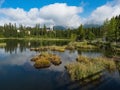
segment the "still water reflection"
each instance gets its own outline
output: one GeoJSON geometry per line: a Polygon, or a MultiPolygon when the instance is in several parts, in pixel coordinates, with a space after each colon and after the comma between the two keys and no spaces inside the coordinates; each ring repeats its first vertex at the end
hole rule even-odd
{"type": "MultiPolygon", "coordinates": [[[[15,40],[4,40],[0,42],[6,42],[6,46],[1,47],[0,50],[0,90],[56,90],[56,87],[58,90],[58,87],[63,86],[67,83],[71,82],[70,81],[70,79],[67,74],[64,67],[67,63],[74,62],[76,58],[79,54],[85,55],[91,57],[96,57],[104,55],[99,51],[98,50],[94,51],[75,50],[73,51],[66,50],[65,52],[55,52],[57,51],[51,52],[60,56],[62,61],[62,64],[58,66],[56,66],[52,65],[51,67],[44,69],[36,69],[33,67],[33,63],[30,60],[32,57],[40,53],[28,50],[32,47],[37,47],[41,45],[65,45],[69,42],[63,41],[65,42],[53,41],[38,41],[33,41],[15,40]]],[[[61,88],[65,90],[67,89],[65,88],[61,88]]]]}

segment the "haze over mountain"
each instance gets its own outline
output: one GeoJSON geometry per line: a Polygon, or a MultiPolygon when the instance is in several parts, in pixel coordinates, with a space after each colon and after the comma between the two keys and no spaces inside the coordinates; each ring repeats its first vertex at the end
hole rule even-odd
{"type": "Polygon", "coordinates": [[[68,27],[60,26],[54,26],[53,29],[56,30],[66,30],[67,28],[68,27]]]}

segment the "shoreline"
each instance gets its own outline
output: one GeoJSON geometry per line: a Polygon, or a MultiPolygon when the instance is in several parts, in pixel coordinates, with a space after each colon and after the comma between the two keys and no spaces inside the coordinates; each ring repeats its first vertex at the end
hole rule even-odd
{"type": "Polygon", "coordinates": [[[18,40],[52,40],[50,41],[54,40],[52,41],[56,40],[60,40],[63,41],[63,40],[67,41],[71,41],[71,39],[65,39],[53,38],[30,38],[26,37],[28,38],[0,38],[0,40],[4,40],[7,39],[5,40],[9,39],[13,40],[11,39],[15,40],[13,39],[18,40]]]}

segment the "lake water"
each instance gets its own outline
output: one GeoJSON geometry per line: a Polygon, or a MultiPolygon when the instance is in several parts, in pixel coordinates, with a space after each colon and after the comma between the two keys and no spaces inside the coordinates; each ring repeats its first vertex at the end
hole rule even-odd
{"type": "MultiPolygon", "coordinates": [[[[74,62],[79,54],[84,55],[90,57],[95,57],[104,56],[104,54],[99,50],[77,50],[71,51],[67,50],[64,52],[59,52],[55,51],[50,53],[54,53],[60,56],[63,63],[58,66],[55,66],[53,65],[48,68],[42,69],[36,69],[33,65],[34,63],[29,60],[34,56],[39,54],[41,52],[30,51],[30,48],[33,47],[37,47],[41,45],[65,45],[70,42],[66,41],[62,42],[58,41],[35,41],[14,40],[2,40],[1,43],[5,42],[6,44],[5,46],[1,46],[0,49],[0,90],[60,90],[69,90],[70,88],[67,84],[71,82],[71,81],[64,67],[67,63],[74,62]]],[[[91,86],[100,90],[111,89],[111,90],[115,88],[117,90],[117,89],[120,90],[120,81],[119,70],[115,70],[117,71],[113,73],[107,75],[107,80],[106,78],[105,83],[98,83],[102,80],[97,80],[98,84],[98,87],[95,86],[97,85],[91,84],[93,85],[89,84],[87,85],[82,87],[81,89],[91,89],[89,87],[91,86]],[[111,84],[113,84],[113,88],[111,88],[111,84]],[[107,81],[110,80],[109,82],[107,81]],[[84,88],[87,87],[89,88],[84,88]]],[[[79,87],[71,90],[76,90],[80,89],[79,87]]]]}

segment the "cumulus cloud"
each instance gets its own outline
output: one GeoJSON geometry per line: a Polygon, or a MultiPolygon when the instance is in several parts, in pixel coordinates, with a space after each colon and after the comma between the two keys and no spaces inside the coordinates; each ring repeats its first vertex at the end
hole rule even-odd
{"type": "Polygon", "coordinates": [[[80,25],[81,21],[81,19],[79,15],[77,15],[83,11],[82,7],[73,6],[69,6],[65,3],[54,3],[56,4],[51,4],[43,7],[39,9],[37,8],[33,8],[28,11],[26,11],[20,8],[12,9],[14,8],[1,8],[0,11],[0,25],[3,25],[5,23],[9,23],[9,22],[13,23],[22,24],[26,25],[33,26],[38,23],[42,25],[44,24],[51,25],[60,25],[69,26],[76,27],[80,25]]]}
{"type": "MultiPolygon", "coordinates": [[[[18,25],[21,24],[28,26],[34,26],[35,24],[39,24],[43,25],[46,24],[47,26],[58,25],[68,26],[73,27],[77,27],[81,24],[101,24],[105,21],[104,20],[108,18],[109,20],[112,17],[120,14],[120,0],[112,0],[114,1],[108,2],[106,4],[96,8],[97,9],[93,10],[89,16],[90,17],[85,18],[80,16],[81,13],[84,13],[82,7],[73,6],[69,6],[65,3],[56,3],[44,6],[45,7],[37,8],[32,8],[28,11],[23,10],[25,9],[19,8],[15,8],[17,9],[11,8],[0,8],[0,25],[4,25],[4,23],[10,23],[8,22],[15,23],[18,25]]],[[[3,0],[0,1],[0,5],[1,4],[5,1],[3,0]]]]}
{"type": "MultiPolygon", "coordinates": [[[[67,25],[65,26],[69,25],[72,26],[75,22],[80,24],[80,16],[79,18],[78,13],[81,13],[82,12],[82,8],[80,7],[72,6],[68,6],[65,4],[61,4],[57,3],[52,5],[46,6],[40,9],[40,14],[41,12],[40,16],[45,19],[50,20],[50,19],[54,21],[52,22],[57,22],[58,25],[67,25]]],[[[78,26],[77,23],[76,26],[78,26]]]]}
{"type": "Polygon", "coordinates": [[[115,0],[111,2],[108,2],[104,5],[99,7],[92,12],[89,18],[87,18],[86,23],[88,23],[91,24],[89,23],[96,24],[101,24],[105,21],[104,20],[112,18],[112,17],[120,14],[120,0],[115,0]]]}

